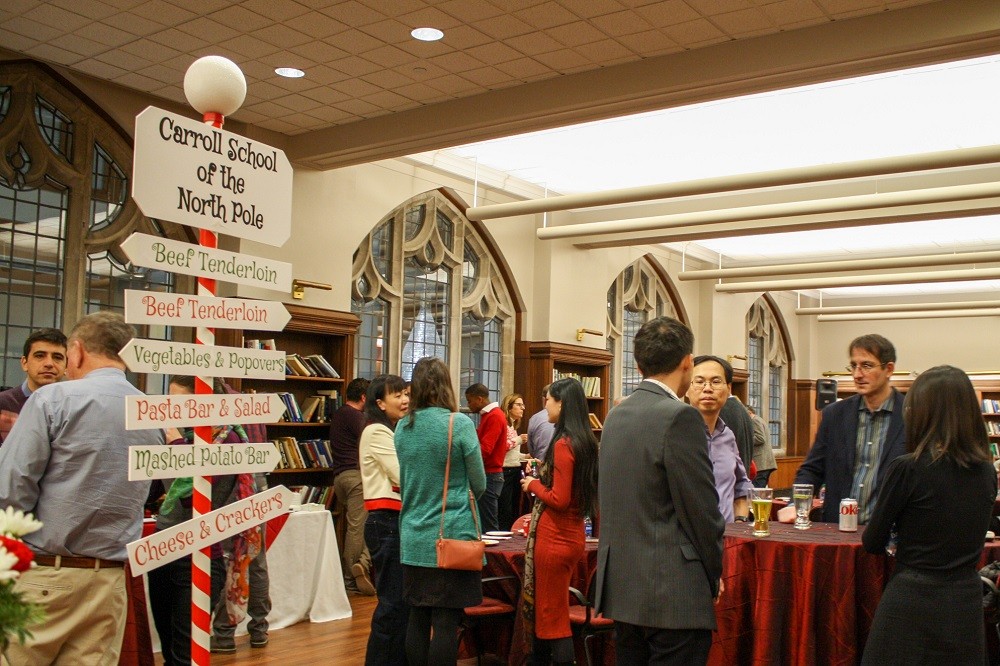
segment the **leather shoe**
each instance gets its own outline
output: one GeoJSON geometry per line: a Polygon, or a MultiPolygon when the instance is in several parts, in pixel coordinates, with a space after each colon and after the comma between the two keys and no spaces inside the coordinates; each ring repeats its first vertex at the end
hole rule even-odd
{"type": "Polygon", "coordinates": [[[257,635],[252,635],[250,641],[250,646],[256,648],[260,648],[265,646],[269,643],[269,639],[268,634],[265,633],[257,635]]]}
{"type": "Polygon", "coordinates": [[[218,639],[214,636],[210,636],[210,652],[215,653],[228,654],[236,652],[236,647],[234,639],[230,638],[226,639],[218,639]]]}
{"type": "Polygon", "coordinates": [[[376,591],[368,572],[361,563],[356,563],[352,565],[351,570],[354,577],[357,588],[360,593],[367,596],[372,596],[376,595],[376,591]]]}

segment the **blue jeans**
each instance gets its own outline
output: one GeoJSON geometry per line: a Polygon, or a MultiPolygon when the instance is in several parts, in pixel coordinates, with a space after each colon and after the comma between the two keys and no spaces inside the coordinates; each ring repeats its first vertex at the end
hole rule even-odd
{"type": "Polygon", "coordinates": [[[485,491],[478,501],[482,532],[495,531],[500,530],[498,515],[498,508],[499,498],[502,492],[504,484],[504,473],[486,473],[486,487],[485,491]]]}
{"type": "Polygon", "coordinates": [[[403,569],[400,559],[399,513],[394,510],[369,510],[364,531],[365,541],[372,560],[374,584],[377,592],[378,603],[373,614],[365,661],[366,666],[406,666],[405,640],[410,608],[403,600],[403,569]]]}

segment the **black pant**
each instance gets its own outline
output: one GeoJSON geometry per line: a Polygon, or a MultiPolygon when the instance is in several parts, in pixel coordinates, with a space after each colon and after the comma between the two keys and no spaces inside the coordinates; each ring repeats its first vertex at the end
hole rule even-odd
{"type": "Polygon", "coordinates": [[[457,660],[458,637],[457,632],[463,609],[415,606],[411,608],[406,637],[406,650],[409,666],[453,666],[457,660]]]}
{"type": "Polygon", "coordinates": [[[642,626],[615,622],[616,664],[643,665],[641,664],[659,665],[693,666],[707,663],[712,639],[711,630],[676,630],[642,626]]]}
{"type": "MultiPolygon", "coordinates": [[[[160,642],[165,666],[188,666],[191,661],[191,557],[187,556],[152,570],[148,574],[150,607],[160,642]]],[[[226,576],[224,560],[214,557],[211,561],[211,604],[209,611],[216,606],[225,584],[226,576]]]]}
{"type": "Polygon", "coordinates": [[[520,482],[522,478],[521,467],[503,467],[504,483],[498,502],[498,525],[500,530],[510,530],[514,520],[520,517],[520,504],[522,493],[520,482]]]}
{"type": "Polygon", "coordinates": [[[372,559],[374,574],[374,582],[378,597],[378,603],[372,617],[365,662],[366,666],[406,666],[406,633],[410,607],[403,599],[403,570],[400,558],[399,512],[390,510],[373,510],[368,512],[365,528],[365,540],[372,559]]]}

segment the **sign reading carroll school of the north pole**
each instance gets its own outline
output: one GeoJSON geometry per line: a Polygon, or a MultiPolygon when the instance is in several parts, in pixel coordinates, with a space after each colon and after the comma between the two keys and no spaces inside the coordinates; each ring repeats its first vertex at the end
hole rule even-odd
{"type": "Polygon", "coordinates": [[[150,106],[137,116],[134,143],[133,196],[144,215],[281,247],[289,237],[291,229],[292,167],[283,151],[224,130],[208,126],[199,121],[150,106]]]}
{"type": "Polygon", "coordinates": [[[285,378],[285,353],[281,351],[253,349],[223,346],[215,346],[159,340],[150,340],[133,338],[120,350],[119,355],[129,370],[139,373],[152,373],[178,375],[249,378],[280,380],[285,378]]]}
{"type": "Polygon", "coordinates": [[[290,263],[202,247],[180,241],[134,232],[120,245],[130,260],[136,265],[154,269],[287,292],[292,288],[292,267],[290,263]]]}
{"type": "Polygon", "coordinates": [[[227,328],[281,331],[291,318],[283,303],[272,301],[226,298],[198,295],[190,295],[125,289],[124,293],[125,319],[127,323],[181,326],[227,328]]]}
{"type": "Polygon", "coordinates": [[[126,430],[133,430],[208,425],[217,425],[221,423],[274,423],[280,420],[286,409],[284,403],[277,394],[212,394],[208,395],[176,395],[156,396],[134,395],[126,396],[126,430]]]}
{"type": "Polygon", "coordinates": [[[128,476],[129,481],[173,478],[189,476],[212,476],[222,474],[263,473],[273,471],[281,458],[274,442],[263,443],[237,443],[176,445],[130,446],[128,476]]]}
{"type": "Polygon", "coordinates": [[[194,518],[136,541],[126,544],[132,575],[139,575],[169,563],[288,512],[293,495],[285,486],[277,486],[268,490],[194,518]]]}

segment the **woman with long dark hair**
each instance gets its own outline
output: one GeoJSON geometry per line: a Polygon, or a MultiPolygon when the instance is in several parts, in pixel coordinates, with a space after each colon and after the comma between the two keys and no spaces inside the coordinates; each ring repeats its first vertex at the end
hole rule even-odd
{"type": "Polygon", "coordinates": [[[977,396],[965,371],[951,366],[938,366],[919,374],[905,397],[904,411],[907,452],[890,463],[872,516],[863,535],[864,546],[869,552],[883,553],[894,547],[897,560],[894,573],[881,598],[863,654],[862,664],[984,664],[985,641],[981,602],[981,586],[977,569],[997,492],[997,477],[977,396]]]}
{"type": "Polygon", "coordinates": [[[499,403],[507,422],[507,450],[503,463],[504,484],[498,502],[498,521],[500,530],[509,530],[514,520],[520,516],[521,493],[520,488],[523,466],[521,449],[527,442],[527,435],[517,433],[525,411],[524,397],[517,393],[510,393],[499,403]]]}
{"type": "Polygon", "coordinates": [[[556,424],[553,439],[542,465],[539,479],[525,478],[522,482],[522,490],[536,495],[527,545],[522,607],[525,615],[525,629],[533,643],[530,664],[574,663],[574,651],[569,616],[568,591],[571,576],[585,549],[584,518],[593,514],[597,506],[598,444],[590,425],[588,407],[582,386],[578,380],[568,378],[555,381],[549,388],[544,404],[550,421],[556,424]]]}
{"type": "Polygon", "coordinates": [[[394,441],[394,430],[397,423],[408,412],[409,396],[405,391],[408,383],[397,375],[378,375],[368,386],[364,410],[367,421],[359,442],[359,460],[367,519],[365,525],[365,540],[372,559],[378,604],[373,614],[365,661],[366,666],[406,666],[405,637],[410,608],[403,598],[403,569],[400,559],[399,515],[401,510],[399,467],[394,441]]]}
{"type": "Polygon", "coordinates": [[[401,559],[403,565],[404,599],[411,607],[406,636],[406,654],[410,666],[451,665],[457,661],[457,630],[463,609],[482,602],[481,571],[437,569],[436,544],[442,520],[442,499],[450,430],[451,446],[446,505],[444,509],[444,537],[448,539],[472,540],[478,537],[474,498],[482,495],[486,488],[486,476],[475,427],[467,416],[457,413],[457,405],[448,367],[438,358],[424,357],[413,368],[409,416],[401,421],[395,432],[395,445],[399,462],[402,507],[400,515],[401,559]]]}

